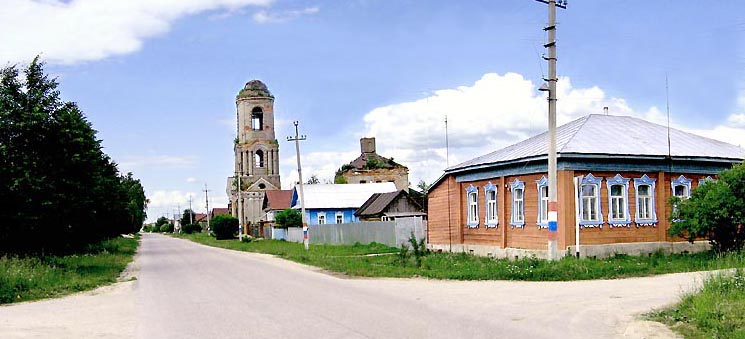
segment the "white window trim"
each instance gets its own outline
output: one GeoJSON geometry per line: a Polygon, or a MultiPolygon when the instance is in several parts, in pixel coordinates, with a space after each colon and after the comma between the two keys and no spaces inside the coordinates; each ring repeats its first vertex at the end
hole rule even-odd
{"type": "Polygon", "coordinates": [[[684,186],[686,190],[685,192],[687,194],[685,195],[680,198],[685,199],[686,199],[690,197],[691,193],[691,187],[692,179],[689,179],[682,175],[677,178],[672,180],[671,181],[671,196],[676,196],[675,193],[675,187],[678,186],[684,186]]]}
{"type": "Polygon", "coordinates": [[[466,190],[467,194],[466,193],[467,203],[466,205],[467,209],[467,228],[478,228],[479,224],[479,220],[478,195],[478,188],[470,184],[466,190]],[[475,207],[472,210],[472,206],[475,207]]]}
{"type": "Polygon", "coordinates": [[[498,197],[495,184],[494,186],[490,181],[484,188],[485,194],[485,206],[486,210],[485,215],[485,224],[487,228],[496,228],[498,225],[498,217],[499,213],[498,202],[498,197]],[[494,192],[494,200],[489,199],[490,197],[490,192],[494,192]],[[493,203],[493,209],[491,208],[493,203]],[[490,213],[493,211],[495,213],[490,213]]]}
{"type": "Polygon", "coordinates": [[[336,224],[344,223],[344,216],[343,212],[339,211],[338,210],[335,214],[335,220],[336,224]],[[340,215],[341,217],[341,222],[338,222],[340,215]]]}
{"type": "Polygon", "coordinates": [[[548,181],[546,177],[542,175],[542,179],[536,181],[537,187],[538,197],[537,220],[537,224],[539,228],[548,228],[548,206],[549,198],[546,196],[544,205],[544,198],[541,191],[545,187],[548,191],[548,181]],[[545,208],[546,219],[544,220],[541,218],[544,213],[545,208]]]}
{"type": "Polygon", "coordinates": [[[321,225],[326,224],[326,213],[324,212],[318,212],[317,217],[317,224],[321,225]],[[323,219],[323,223],[321,222],[323,219]]]}
{"type": "Polygon", "coordinates": [[[656,226],[658,222],[656,215],[656,191],[655,189],[656,179],[651,179],[645,174],[640,178],[634,178],[634,181],[636,201],[635,221],[636,227],[649,226],[656,226]],[[640,218],[639,211],[639,201],[638,188],[642,185],[650,185],[650,219],[644,219],[640,218]]]}
{"type": "Polygon", "coordinates": [[[580,226],[587,227],[598,227],[602,228],[604,222],[601,207],[601,188],[602,178],[596,178],[590,172],[588,175],[583,177],[579,189],[579,195],[577,198],[577,202],[579,205],[579,214],[580,218],[579,222],[580,226]],[[590,185],[595,186],[595,203],[597,220],[583,220],[584,210],[584,203],[582,193],[582,188],[586,185],[590,185]]]}
{"type": "Polygon", "coordinates": [[[606,182],[608,199],[608,212],[607,219],[611,228],[616,227],[630,227],[631,221],[629,207],[629,197],[628,188],[630,179],[624,178],[619,174],[611,178],[606,178],[606,182]],[[624,212],[624,218],[612,218],[613,211],[612,206],[613,197],[611,195],[613,185],[623,185],[622,195],[624,212]]]}
{"type": "Polygon", "coordinates": [[[525,225],[525,214],[524,216],[525,208],[525,183],[516,178],[514,182],[511,183],[511,192],[512,208],[511,219],[510,226],[515,227],[523,228],[525,225]],[[522,190],[522,200],[521,198],[522,206],[521,212],[519,215],[521,220],[517,220],[517,208],[515,208],[517,202],[516,197],[515,191],[519,189],[522,190]]]}
{"type": "Polygon", "coordinates": [[[717,182],[717,180],[712,178],[711,176],[708,176],[704,178],[700,178],[698,181],[698,186],[700,186],[705,184],[708,182],[717,182]]]}

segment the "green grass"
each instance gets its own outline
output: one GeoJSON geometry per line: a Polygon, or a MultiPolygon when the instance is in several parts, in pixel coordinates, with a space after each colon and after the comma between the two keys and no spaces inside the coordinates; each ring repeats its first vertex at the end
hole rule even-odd
{"type": "Polygon", "coordinates": [[[193,234],[180,237],[207,245],[242,251],[272,254],[282,258],[353,276],[374,277],[424,277],[436,279],[558,281],[597,279],[610,279],[645,276],[670,273],[709,270],[738,267],[745,267],[745,254],[738,254],[719,256],[709,253],[666,255],[658,254],[640,257],[621,255],[606,259],[577,259],[570,257],[554,262],[537,259],[508,260],[479,257],[461,253],[430,253],[423,258],[421,267],[417,267],[411,258],[404,267],[399,263],[398,249],[378,244],[347,246],[311,245],[309,251],[305,251],[302,244],[272,240],[266,240],[244,243],[234,240],[217,240],[205,234],[193,234]],[[381,253],[390,255],[366,256],[374,253],[381,253]]]}
{"type": "Polygon", "coordinates": [[[679,304],[660,311],[651,313],[647,318],[664,323],[688,339],[718,338],[725,339],[745,339],[745,269],[738,269],[732,274],[726,273],[715,275],[706,280],[700,291],[684,296],[679,304]]]}
{"type": "Polygon", "coordinates": [[[14,257],[8,256],[0,257],[0,304],[10,303],[54,297],[95,288],[102,285],[115,282],[126,265],[131,262],[138,245],[138,239],[116,238],[89,246],[85,253],[62,256],[22,257],[14,257]]]}

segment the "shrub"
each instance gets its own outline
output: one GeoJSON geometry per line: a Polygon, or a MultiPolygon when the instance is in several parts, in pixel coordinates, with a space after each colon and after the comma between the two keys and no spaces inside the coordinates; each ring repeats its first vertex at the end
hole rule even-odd
{"type": "Polygon", "coordinates": [[[281,211],[276,214],[275,218],[275,222],[281,227],[302,227],[302,219],[301,214],[297,211],[289,208],[281,211]]]}
{"type": "Polygon", "coordinates": [[[698,238],[707,238],[715,252],[740,251],[745,243],[745,189],[745,164],[735,165],[732,169],[722,171],[718,175],[718,181],[705,183],[693,190],[690,198],[682,201],[678,197],[673,197],[670,202],[675,206],[673,214],[670,219],[673,223],[669,231],[672,235],[684,237],[691,242],[698,238]]]}
{"type": "Polygon", "coordinates": [[[163,225],[159,228],[160,233],[161,232],[167,233],[171,233],[174,231],[174,227],[173,224],[168,223],[163,225]]]}
{"type": "Polygon", "coordinates": [[[422,262],[422,258],[428,253],[425,242],[425,238],[421,238],[418,242],[415,235],[413,231],[412,231],[408,240],[412,247],[412,251],[414,255],[417,267],[421,267],[422,262]]]}
{"type": "Polygon", "coordinates": [[[202,226],[196,223],[194,224],[187,224],[183,226],[182,225],[181,232],[187,234],[198,233],[202,232],[202,226]]]}
{"type": "Polygon", "coordinates": [[[231,239],[235,237],[238,229],[238,219],[234,217],[227,215],[219,215],[214,217],[211,221],[211,229],[215,236],[217,240],[227,239],[231,239]]]}

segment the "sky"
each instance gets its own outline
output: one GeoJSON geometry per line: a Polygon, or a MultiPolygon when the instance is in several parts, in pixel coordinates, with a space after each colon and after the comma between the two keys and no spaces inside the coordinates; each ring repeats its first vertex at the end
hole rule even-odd
{"type": "MultiPolygon", "coordinates": [[[[63,99],[77,103],[97,130],[105,152],[117,162],[122,173],[131,172],[142,181],[149,199],[149,221],[191,206],[197,213],[205,211],[205,184],[209,191],[210,207],[227,207],[226,182],[233,173],[233,140],[235,136],[235,96],[248,80],[261,79],[275,96],[276,136],[280,143],[282,186],[288,190],[297,179],[295,146],[285,139],[294,134],[293,120],[299,122],[300,133],[308,137],[300,143],[304,176],[317,175],[322,181],[331,180],[335,170],[358,156],[360,137],[376,137],[378,153],[409,167],[411,184],[436,181],[445,168],[512,144],[547,130],[546,94],[537,90],[547,73],[543,47],[548,6],[535,0],[397,0],[296,1],[282,0],[5,0],[0,15],[0,66],[25,65],[37,54],[46,62],[46,71],[58,79],[63,99]],[[445,117],[450,148],[445,148],[445,117]]],[[[666,125],[668,107],[672,127],[745,147],[745,18],[737,1],[611,0],[576,0],[557,12],[558,96],[558,124],[590,114],[600,114],[609,106],[609,114],[634,116],[666,125]]]]}

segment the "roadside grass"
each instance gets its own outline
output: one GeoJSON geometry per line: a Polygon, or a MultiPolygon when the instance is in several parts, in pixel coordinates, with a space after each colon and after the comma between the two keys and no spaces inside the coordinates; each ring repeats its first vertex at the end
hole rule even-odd
{"type": "Polygon", "coordinates": [[[721,338],[732,339],[745,339],[745,269],[738,269],[731,273],[722,273],[711,276],[704,283],[701,289],[694,293],[684,296],[679,304],[648,314],[647,319],[664,323],[687,339],[721,338]]]}
{"type": "Polygon", "coordinates": [[[417,267],[412,258],[407,259],[406,265],[402,265],[398,254],[399,249],[379,244],[343,246],[319,245],[310,245],[310,251],[305,251],[302,244],[275,240],[263,240],[245,243],[234,240],[217,240],[204,233],[176,236],[207,245],[242,251],[271,254],[289,260],[352,276],[373,277],[423,277],[437,279],[472,280],[502,280],[557,281],[600,279],[610,279],[656,275],[660,274],[745,267],[745,254],[733,254],[722,256],[708,253],[664,255],[659,253],[648,256],[638,256],[619,255],[606,259],[579,259],[568,257],[558,261],[548,261],[530,258],[517,260],[495,259],[475,256],[462,253],[429,253],[423,257],[421,267],[417,267]],[[385,254],[373,256],[367,254],[385,254]]]}
{"type": "Polygon", "coordinates": [[[81,291],[90,290],[102,285],[115,282],[128,263],[132,261],[139,242],[139,234],[134,239],[121,237],[103,241],[99,243],[90,245],[83,253],[62,256],[24,257],[6,256],[0,257],[0,304],[5,304],[60,296],[81,291]]]}

